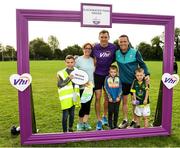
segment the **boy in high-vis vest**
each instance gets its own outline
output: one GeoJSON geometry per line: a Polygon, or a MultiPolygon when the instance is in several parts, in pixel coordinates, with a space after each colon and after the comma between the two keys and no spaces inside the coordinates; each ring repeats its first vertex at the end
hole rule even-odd
{"type": "Polygon", "coordinates": [[[75,60],[73,56],[71,55],[67,55],[65,59],[66,68],[57,72],[58,86],[58,91],[61,107],[62,112],[63,110],[62,121],[63,132],[73,132],[74,113],[75,107],[80,105],[80,101],[79,86],[74,84],[71,80],[73,79],[73,75],[69,74],[75,69],[74,64],[75,66],[75,60]],[[69,126],[67,129],[67,125],[68,115],[69,117],[69,126]]]}

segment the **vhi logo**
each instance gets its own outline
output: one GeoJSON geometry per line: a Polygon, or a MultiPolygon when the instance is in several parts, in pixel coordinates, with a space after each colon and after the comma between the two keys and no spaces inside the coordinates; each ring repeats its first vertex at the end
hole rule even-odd
{"type": "Polygon", "coordinates": [[[100,58],[103,57],[110,57],[111,53],[110,51],[108,51],[100,53],[100,58]]]}
{"type": "Polygon", "coordinates": [[[32,80],[32,78],[30,74],[26,73],[25,73],[21,75],[17,74],[12,74],[10,77],[10,82],[12,86],[21,91],[23,91],[31,84],[32,80]]]}
{"type": "Polygon", "coordinates": [[[170,75],[172,74],[166,73],[164,73],[162,77],[162,80],[165,86],[169,89],[170,89],[176,85],[179,81],[179,76],[176,74],[170,75]]]}

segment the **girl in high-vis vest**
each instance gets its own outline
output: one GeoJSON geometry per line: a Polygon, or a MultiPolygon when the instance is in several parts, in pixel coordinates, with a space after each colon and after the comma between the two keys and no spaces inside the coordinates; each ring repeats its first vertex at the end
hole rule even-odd
{"type": "Polygon", "coordinates": [[[66,68],[57,72],[58,86],[58,91],[61,107],[62,112],[63,110],[62,120],[63,132],[73,132],[74,113],[75,108],[76,107],[74,106],[79,107],[80,103],[80,97],[79,90],[79,86],[74,84],[71,80],[73,77],[73,76],[69,74],[75,69],[74,64],[75,66],[75,60],[73,56],[71,55],[67,55],[65,59],[66,68]],[[67,129],[67,125],[68,115],[69,117],[69,126],[67,129]]]}

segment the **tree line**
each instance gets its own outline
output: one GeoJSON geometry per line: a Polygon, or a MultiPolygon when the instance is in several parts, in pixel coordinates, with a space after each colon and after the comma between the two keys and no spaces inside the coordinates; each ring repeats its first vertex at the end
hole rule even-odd
{"type": "MultiPolygon", "coordinates": [[[[161,33],[163,34],[159,36],[155,36],[151,41],[151,44],[145,43],[146,42],[141,42],[137,47],[137,48],[141,53],[143,57],[144,60],[162,60],[163,58],[164,41],[164,33],[161,33]]],[[[180,28],[175,28],[174,46],[174,55],[177,61],[178,60],[179,62],[180,58],[180,28]]]]}
{"type": "MultiPolygon", "coordinates": [[[[29,42],[29,56],[30,60],[64,60],[65,56],[69,54],[74,55],[82,55],[82,48],[77,44],[70,46],[69,46],[64,49],[63,50],[59,48],[60,43],[56,37],[52,35],[50,35],[47,42],[44,41],[43,38],[37,38],[29,42]]],[[[142,55],[144,60],[154,60],[158,61],[163,59],[164,38],[164,33],[161,34],[161,35],[153,37],[150,44],[145,42],[140,42],[137,46],[136,48],[140,51],[142,55]]],[[[17,53],[14,47],[9,45],[3,46],[0,42],[0,61],[13,61],[17,59],[17,53]]],[[[175,28],[174,48],[174,54],[176,58],[176,60],[180,61],[180,28],[175,28]]],[[[117,44],[117,40],[115,40],[113,44],[117,44]]]]}

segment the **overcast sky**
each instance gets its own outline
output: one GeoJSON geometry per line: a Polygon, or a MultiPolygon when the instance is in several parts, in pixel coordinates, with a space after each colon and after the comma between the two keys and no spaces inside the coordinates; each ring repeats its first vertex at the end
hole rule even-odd
{"type": "MultiPolygon", "coordinates": [[[[180,27],[180,0],[97,0],[36,0],[5,0],[1,3],[0,16],[0,43],[4,45],[13,45],[16,49],[16,9],[32,9],[55,10],[72,10],[80,11],[80,4],[84,3],[112,4],[113,12],[124,13],[148,14],[167,15],[171,15],[175,16],[175,27],[180,27]]],[[[60,43],[60,48],[63,49],[68,45],[78,44],[81,45],[86,42],[98,42],[98,35],[99,31],[104,28],[94,28],[80,27],[80,23],[60,22],[29,22],[29,41],[37,37],[42,37],[46,42],[49,35],[55,35],[58,39],[60,43]]],[[[110,41],[112,42],[116,39],[122,34],[126,34],[129,36],[130,40],[135,47],[139,42],[144,41],[149,43],[153,36],[160,35],[164,30],[164,26],[140,25],[114,24],[113,23],[112,28],[107,29],[110,33],[110,41]]]]}

